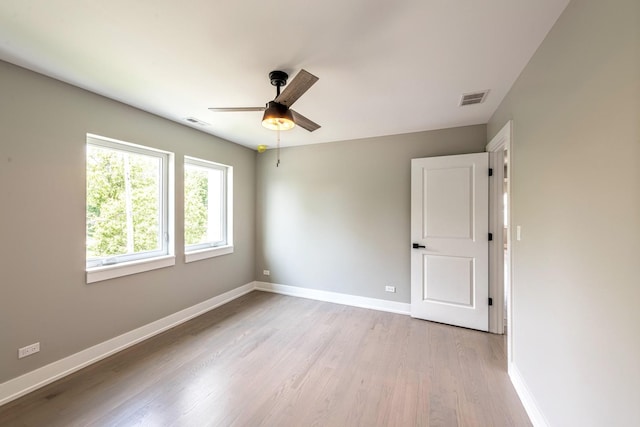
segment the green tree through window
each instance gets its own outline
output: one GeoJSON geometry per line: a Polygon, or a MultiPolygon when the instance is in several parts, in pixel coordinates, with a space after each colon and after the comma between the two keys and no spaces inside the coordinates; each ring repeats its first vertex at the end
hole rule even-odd
{"type": "Polygon", "coordinates": [[[189,165],[185,165],[185,179],[184,183],[185,189],[185,244],[190,245],[199,244],[207,241],[207,235],[209,194],[209,185],[208,174],[206,170],[189,167],[189,165]]]}
{"type": "Polygon", "coordinates": [[[184,176],[185,252],[229,245],[230,241],[228,210],[230,195],[228,188],[232,167],[190,157],[185,157],[184,176]]]}
{"type": "Polygon", "coordinates": [[[101,265],[129,260],[117,258],[120,256],[150,253],[163,250],[163,163],[164,159],[162,155],[146,154],[140,150],[131,151],[125,146],[118,148],[104,144],[87,143],[87,224],[87,258],[88,266],[101,265]]]}

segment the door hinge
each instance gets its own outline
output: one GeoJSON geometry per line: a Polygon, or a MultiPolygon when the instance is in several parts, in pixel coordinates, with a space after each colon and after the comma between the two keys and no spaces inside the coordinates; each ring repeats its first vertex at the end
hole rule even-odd
{"type": "Polygon", "coordinates": [[[488,298],[488,305],[491,306],[493,305],[493,301],[492,298],[488,298]]]}
{"type": "Polygon", "coordinates": [[[491,241],[493,240],[493,235],[492,233],[488,233],[488,240],[491,241]]]}
{"type": "Polygon", "coordinates": [[[489,168],[488,172],[488,176],[493,176],[493,168],[489,168]]]}

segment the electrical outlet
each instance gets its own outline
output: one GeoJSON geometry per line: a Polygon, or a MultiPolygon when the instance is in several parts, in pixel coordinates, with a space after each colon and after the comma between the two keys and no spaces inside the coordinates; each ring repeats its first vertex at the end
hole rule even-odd
{"type": "Polygon", "coordinates": [[[266,276],[270,276],[270,271],[268,270],[263,270],[263,275],[266,276]]]}
{"type": "Polygon", "coordinates": [[[394,286],[385,286],[385,290],[386,292],[395,293],[396,291],[396,287],[394,286]]]}
{"type": "Polygon", "coordinates": [[[23,358],[31,355],[36,353],[40,351],[40,344],[41,343],[37,342],[35,343],[18,349],[18,359],[23,358]]]}

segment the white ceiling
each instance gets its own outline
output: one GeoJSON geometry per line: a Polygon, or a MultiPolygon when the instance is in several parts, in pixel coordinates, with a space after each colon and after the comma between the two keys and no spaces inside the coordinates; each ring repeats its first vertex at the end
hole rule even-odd
{"type": "Polygon", "coordinates": [[[282,134],[282,146],[318,143],[486,123],[566,5],[569,0],[281,0],[277,1],[205,0],[1,0],[0,5],[0,58],[190,126],[185,117],[195,117],[211,125],[195,128],[252,148],[260,144],[275,145],[275,133],[261,127],[261,112],[213,113],[207,107],[262,106],[276,95],[268,80],[268,72],[279,68],[294,76],[302,67],[321,79],[294,105],[294,109],[323,126],[312,134],[298,127],[282,134]],[[484,104],[459,108],[460,94],[486,89],[491,90],[484,104]]]}

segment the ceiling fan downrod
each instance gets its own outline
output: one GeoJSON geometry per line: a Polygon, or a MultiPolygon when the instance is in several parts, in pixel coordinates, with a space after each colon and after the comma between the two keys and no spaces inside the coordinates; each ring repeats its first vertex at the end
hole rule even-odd
{"type": "Polygon", "coordinates": [[[269,77],[272,85],[277,87],[277,92],[276,99],[280,94],[280,89],[287,84],[288,74],[282,71],[276,70],[269,73],[269,77]]]}

